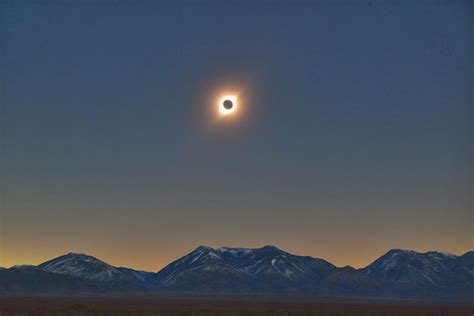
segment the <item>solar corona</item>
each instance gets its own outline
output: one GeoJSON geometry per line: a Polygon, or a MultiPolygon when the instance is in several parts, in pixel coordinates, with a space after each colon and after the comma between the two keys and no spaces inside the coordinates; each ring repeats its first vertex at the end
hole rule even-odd
{"type": "Polygon", "coordinates": [[[222,116],[227,116],[232,114],[236,112],[238,107],[238,103],[237,96],[233,95],[225,95],[219,99],[218,106],[219,114],[222,116]]]}

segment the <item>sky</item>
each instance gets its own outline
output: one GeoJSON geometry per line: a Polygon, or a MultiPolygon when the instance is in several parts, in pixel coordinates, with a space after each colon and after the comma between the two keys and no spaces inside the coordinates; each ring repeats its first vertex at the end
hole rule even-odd
{"type": "Polygon", "coordinates": [[[200,245],[255,248],[270,244],[292,253],[323,258],[339,266],[364,267],[393,247],[420,251],[439,250],[460,254],[474,249],[473,194],[473,27],[472,2],[457,1],[84,1],[3,1],[0,5],[1,80],[0,229],[0,266],[39,263],[69,252],[89,253],[114,265],[156,271],[200,245]],[[238,95],[239,109],[230,119],[216,116],[216,97],[229,92],[238,95]]]}

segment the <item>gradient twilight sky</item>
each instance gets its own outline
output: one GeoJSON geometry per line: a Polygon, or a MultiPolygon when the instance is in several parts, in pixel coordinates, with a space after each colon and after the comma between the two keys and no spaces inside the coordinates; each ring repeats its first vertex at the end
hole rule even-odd
{"type": "Polygon", "coordinates": [[[292,253],[324,258],[337,265],[364,266],[391,248],[449,251],[458,254],[473,250],[472,167],[473,5],[465,1],[86,1],[2,1],[0,9],[2,53],[1,80],[3,84],[1,123],[0,188],[2,192],[0,266],[35,264],[68,252],[85,252],[116,265],[155,271],[200,245],[254,247],[272,244],[292,253]],[[213,118],[214,97],[227,89],[241,93],[240,116],[226,121],[213,118]]]}

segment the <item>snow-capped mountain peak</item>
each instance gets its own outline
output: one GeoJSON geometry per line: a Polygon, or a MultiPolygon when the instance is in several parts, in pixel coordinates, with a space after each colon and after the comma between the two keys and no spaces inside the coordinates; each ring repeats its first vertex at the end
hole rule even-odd
{"type": "Polygon", "coordinates": [[[367,275],[388,281],[394,281],[399,283],[412,284],[419,286],[427,286],[442,287],[447,285],[450,271],[456,263],[457,256],[452,254],[433,251],[424,253],[397,249],[392,249],[384,255],[362,270],[367,274],[367,275]]]}
{"type": "Polygon", "coordinates": [[[90,280],[116,284],[125,283],[129,283],[139,285],[145,281],[150,273],[131,269],[115,267],[107,263],[92,256],[80,253],[69,253],[64,255],[43,263],[37,266],[45,271],[60,274],[68,275],[90,280]]]}
{"type": "Polygon", "coordinates": [[[115,278],[121,278],[121,273],[116,268],[92,256],[75,253],[69,253],[69,254],[50,260],[38,266],[46,271],[51,272],[70,275],[92,280],[105,281],[111,281],[115,278]]]}
{"type": "Polygon", "coordinates": [[[336,268],[325,260],[293,255],[288,253],[273,246],[266,246],[259,248],[231,248],[227,247],[215,248],[200,246],[187,255],[177,260],[158,272],[157,285],[164,288],[172,288],[176,289],[190,286],[189,283],[198,281],[202,275],[212,274],[208,279],[213,283],[206,286],[221,286],[220,282],[230,282],[239,278],[240,283],[250,287],[254,286],[269,285],[273,283],[281,283],[290,282],[292,287],[298,282],[316,282],[328,273],[336,268]],[[214,281],[220,284],[214,285],[214,281]]]}

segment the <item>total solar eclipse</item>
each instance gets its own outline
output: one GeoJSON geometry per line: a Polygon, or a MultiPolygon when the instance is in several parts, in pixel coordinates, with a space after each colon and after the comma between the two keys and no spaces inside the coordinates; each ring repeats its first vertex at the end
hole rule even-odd
{"type": "Polygon", "coordinates": [[[223,107],[228,110],[232,109],[233,105],[233,102],[232,101],[227,99],[227,101],[226,99],[223,103],[223,107]]]}
{"type": "Polygon", "coordinates": [[[224,116],[226,116],[232,114],[237,110],[238,104],[237,100],[238,100],[236,95],[224,95],[219,98],[218,105],[218,109],[220,114],[224,116]]]}

